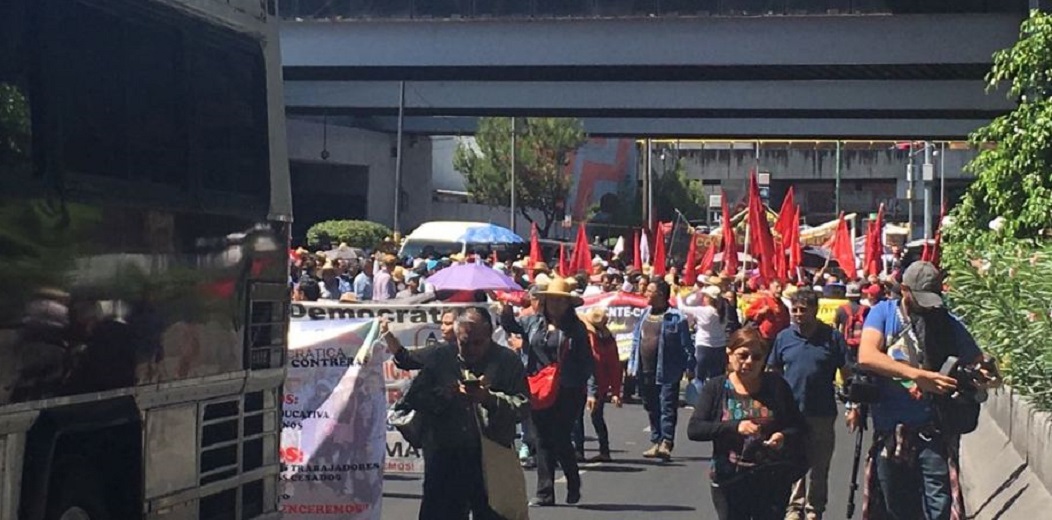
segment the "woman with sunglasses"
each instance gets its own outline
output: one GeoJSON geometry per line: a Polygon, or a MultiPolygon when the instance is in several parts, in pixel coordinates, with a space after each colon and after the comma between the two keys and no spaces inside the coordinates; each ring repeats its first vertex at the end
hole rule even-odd
{"type": "Polygon", "coordinates": [[[727,346],[729,372],[725,375],[709,379],[702,388],[697,405],[688,425],[688,438],[695,441],[713,441],[713,449],[710,468],[713,502],[720,520],[780,520],[784,517],[792,483],[808,470],[802,441],[806,431],[806,423],[794,400],[790,387],[780,375],[764,371],[769,345],[755,328],[747,327],[732,333],[727,346]]]}

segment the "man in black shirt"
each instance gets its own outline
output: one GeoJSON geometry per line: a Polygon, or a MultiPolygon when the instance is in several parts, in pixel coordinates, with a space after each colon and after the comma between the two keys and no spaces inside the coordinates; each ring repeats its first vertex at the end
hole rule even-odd
{"type": "Polygon", "coordinates": [[[456,321],[456,347],[446,343],[410,350],[399,347],[388,329],[383,336],[400,367],[423,366],[406,398],[409,405],[424,416],[423,446],[425,462],[424,494],[419,515],[420,520],[467,519],[469,511],[477,519],[500,519],[489,506],[482,471],[480,435],[506,447],[512,446],[516,433],[516,424],[522,420],[528,409],[528,394],[523,365],[517,354],[492,341],[493,326],[488,310],[472,307],[460,314],[456,321]]]}

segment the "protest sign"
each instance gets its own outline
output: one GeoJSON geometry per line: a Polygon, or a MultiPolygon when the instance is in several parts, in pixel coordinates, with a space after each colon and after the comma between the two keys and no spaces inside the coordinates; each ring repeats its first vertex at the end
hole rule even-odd
{"type": "MultiPolygon", "coordinates": [[[[387,318],[391,332],[403,346],[410,348],[426,346],[441,341],[441,317],[443,310],[455,305],[429,304],[407,305],[391,305],[380,303],[312,305],[293,303],[291,312],[294,320],[302,320],[323,327],[349,323],[364,319],[387,318]]],[[[381,419],[384,428],[385,450],[386,459],[383,468],[385,473],[423,473],[424,464],[422,452],[410,446],[396,429],[386,425],[386,419],[381,419]]],[[[409,386],[415,374],[409,371],[398,369],[381,346],[373,358],[382,369],[384,389],[383,398],[386,413],[400,399],[409,386]]]]}
{"type": "Polygon", "coordinates": [[[375,319],[311,320],[309,314],[328,313],[328,307],[321,304],[295,304],[302,313],[294,316],[290,326],[288,371],[284,388],[283,417],[280,455],[282,463],[281,482],[281,510],[285,519],[347,518],[357,520],[377,520],[381,518],[382,478],[385,452],[385,401],[383,396],[382,345],[376,341],[378,325],[375,319]],[[356,364],[355,360],[361,349],[372,349],[365,364],[356,364]]]}

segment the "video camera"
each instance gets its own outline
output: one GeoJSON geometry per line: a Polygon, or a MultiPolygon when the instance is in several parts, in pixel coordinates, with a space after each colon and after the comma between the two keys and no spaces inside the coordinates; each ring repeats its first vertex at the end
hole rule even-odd
{"type": "Polygon", "coordinates": [[[875,377],[868,373],[855,371],[850,379],[846,381],[843,387],[838,393],[837,397],[843,402],[849,402],[859,404],[869,404],[877,402],[880,396],[880,390],[875,377]]]}
{"type": "Polygon", "coordinates": [[[957,390],[948,397],[954,400],[973,403],[984,403],[988,397],[986,388],[990,383],[1000,379],[1000,373],[995,360],[991,356],[984,356],[981,362],[968,364],[964,363],[955,356],[948,357],[941,368],[940,373],[955,379],[957,383],[957,390]]]}

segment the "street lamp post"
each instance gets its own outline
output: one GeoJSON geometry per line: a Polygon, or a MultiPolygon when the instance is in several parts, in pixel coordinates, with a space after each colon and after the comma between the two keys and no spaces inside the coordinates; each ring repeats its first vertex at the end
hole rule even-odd
{"type": "Polygon", "coordinates": [[[397,233],[400,232],[401,193],[401,183],[403,159],[403,128],[405,96],[405,81],[399,81],[399,99],[397,129],[396,146],[395,183],[393,226],[393,231],[397,233]]]}
{"type": "Polygon", "coordinates": [[[932,195],[934,179],[934,168],[932,152],[932,143],[924,141],[924,151],[925,161],[922,168],[922,178],[924,189],[924,199],[923,203],[924,209],[924,239],[929,239],[932,235],[932,195]]]}
{"type": "Polygon", "coordinates": [[[909,159],[906,171],[906,193],[908,213],[908,226],[909,232],[907,242],[912,239],[913,235],[914,215],[914,209],[913,205],[914,201],[913,193],[914,179],[914,159],[912,151],[912,143],[910,149],[909,159]]]}
{"type": "Polygon", "coordinates": [[[510,168],[510,228],[514,233],[516,229],[516,169],[517,147],[517,121],[515,117],[511,118],[511,145],[510,168]]]}

